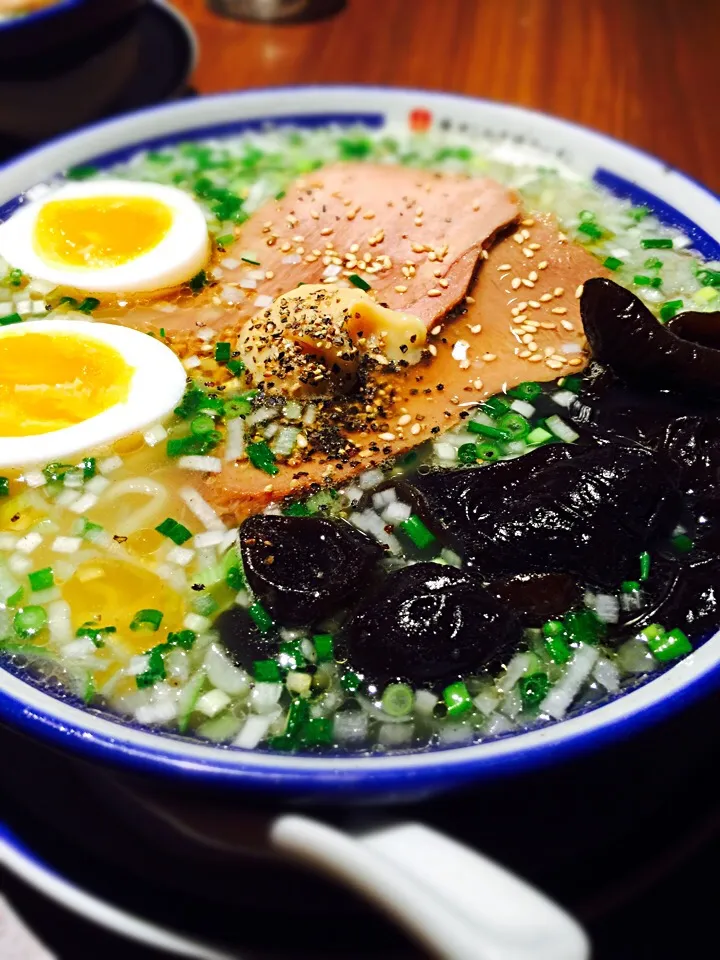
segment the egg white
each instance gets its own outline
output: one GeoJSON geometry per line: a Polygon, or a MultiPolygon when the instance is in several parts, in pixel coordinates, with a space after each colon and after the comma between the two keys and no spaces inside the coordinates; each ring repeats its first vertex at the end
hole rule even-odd
{"type": "Polygon", "coordinates": [[[133,371],[126,399],[102,412],[72,426],[51,432],[18,437],[0,437],[0,467],[21,467],[52,462],[88,451],[139,431],[167,417],[182,398],[186,383],[186,373],[180,361],[169,347],[153,337],[130,328],[90,321],[56,319],[25,322],[0,329],[0,337],[22,337],[25,333],[36,332],[47,334],[50,348],[53,334],[73,334],[83,342],[98,341],[118,351],[133,371]]]}
{"type": "Polygon", "coordinates": [[[67,183],[36,201],[22,205],[12,217],[0,225],[0,256],[29,276],[82,292],[126,294],[161,291],[181,285],[195,275],[207,264],[211,249],[206,220],[203,211],[191,197],[178,188],[153,183],[118,180],[94,180],[77,183],[67,183]],[[101,268],[59,266],[45,261],[35,248],[34,239],[35,227],[39,213],[48,202],[114,196],[152,198],[163,204],[172,213],[172,222],[167,233],[154,248],[118,266],[101,268]]]}

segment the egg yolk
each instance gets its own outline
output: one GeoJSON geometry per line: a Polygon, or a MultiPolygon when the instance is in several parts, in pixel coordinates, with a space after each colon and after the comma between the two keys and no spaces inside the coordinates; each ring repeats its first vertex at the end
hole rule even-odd
{"type": "Polygon", "coordinates": [[[62,429],[84,421],[127,399],[134,370],[118,351],[101,341],[66,333],[20,332],[0,337],[0,436],[11,437],[43,434],[62,429]]]}
{"type": "Polygon", "coordinates": [[[165,237],[173,221],[172,211],[167,205],[151,197],[109,196],[50,201],[43,206],[37,217],[34,230],[34,244],[36,252],[47,263],[69,269],[101,269],[121,266],[154,249],[165,237]]]}

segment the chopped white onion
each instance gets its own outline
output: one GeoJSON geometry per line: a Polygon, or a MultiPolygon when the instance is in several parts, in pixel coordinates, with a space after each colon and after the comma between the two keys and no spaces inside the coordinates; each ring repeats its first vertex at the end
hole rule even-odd
{"type": "Polygon", "coordinates": [[[437,458],[442,461],[453,462],[457,460],[457,448],[450,443],[443,442],[433,444],[433,450],[437,458]]]}
{"type": "Polygon", "coordinates": [[[193,613],[188,613],[184,619],[183,624],[185,628],[193,631],[199,634],[204,632],[211,626],[211,622],[209,618],[193,613]]]}
{"type": "Polygon", "coordinates": [[[545,422],[548,430],[564,442],[571,443],[579,438],[579,434],[563,420],[558,415],[553,415],[547,418],[545,422]]]}
{"type": "Polygon", "coordinates": [[[526,401],[515,399],[510,406],[511,410],[516,413],[527,418],[531,418],[535,412],[535,407],[526,401]]]}
{"type": "Polygon", "coordinates": [[[258,682],[253,688],[250,697],[251,708],[255,713],[266,714],[274,710],[279,700],[283,687],[281,683],[258,682]]]}
{"type": "Polygon", "coordinates": [[[385,507],[397,500],[397,494],[395,488],[390,488],[373,494],[372,503],[375,510],[380,511],[385,507]]]}
{"type": "Polygon", "coordinates": [[[279,429],[272,445],[272,449],[275,454],[279,456],[288,456],[294,451],[300,431],[298,427],[286,426],[279,429]]]}
{"type": "Polygon", "coordinates": [[[577,354],[582,352],[582,347],[578,344],[572,342],[568,342],[561,345],[559,349],[561,353],[568,354],[577,354]]]}
{"type": "Polygon", "coordinates": [[[177,465],[180,469],[184,469],[197,472],[218,473],[222,471],[222,461],[219,457],[196,455],[189,455],[178,458],[177,465]]]}
{"type": "Polygon", "coordinates": [[[269,308],[273,303],[273,299],[270,295],[262,294],[257,297],[254,302],[253,306],[259,309],[269,308]]]}
{"type": "Polygon", "coordinates": [[[230,304],[242,302],[246,299],[246,294],[235,286],[230,284],[224,284],[220,289],[220,294],[222,298],[226,303],[230,304]]]}
{"type": "Polygon", "coordinates": [[[260,407],[247,416],[246,420],[247,426],[253,426],[257,424],[264,423],[274,418],[278,415],[279,411],[276,407],[260,407]]]}
{"type": "Polygon", "coordinates": [[[240,266],[241,261],[231,257],[227,257],[220,261],[221,267],[228,270],[234,270],[240,266]]]}
{"type": "Polygon", "coordinates": [[[56,553],[67,554],[71,554],[77,552],[80,548],[82,544],[82,538],[78,537],[64,536],[57,536],[52,545],[51,550],[56,553]]]}
{"type": "Polygon", "coordinates": [[[135,716],[138,722],[143,724],[164,723],[171,721],[177,716],[177,704],[167,697],[158,697],[152,702],[138,707],[135,712],[135,716]]]}
{"type": "Polygon", "coordinates": [[[271,714],[267,714],[262,716],[256,715],[249,716],[245,721],[242,728],[236,737],[233,742],[233,746],[245,749],[254,749],[265,737],[271,725],[277,717],[271,714]]]}
{"type": "Polygon", "coordinates": [[[43,537],[37,532],[33,531],[24,535],[21,539],[17,541],[16,549],[22,553],[29,555],[43,542],[43,537]]]}
{"type": "Polygon", "coordinates": [[[361,500],[364,492],[357,486],[352,486],[345,489],[344,494],[347,501],[351,504],[355,504],[361,500]]]}
{"type": "Polygon", "coordinates": [[[22,478],[27,486],[31,488],[35,488],[40,487],[46,484],[47,480],[43,473],[39,471],[36,472],[32,471],[28,471],[22,478]]]}
{"type": "Polygon", "coordinates": [[[429,690],[416,690],[414,698],[414,707],[416,712],[421,715],[426,716],[432,715],[434,708],[437,703],[439,698],[429,690]]]}
{"type": "Polygon", "coordinates": [[[333,278],[338,276],[342,272],[342,268],[340,265],[330,264],[324,270],[322,274],[323,278],[333,278]]]}
{"type": "Polygon", "coordinates": [[[561,678],[550,691],[540,705],[540,711],[549,715],[555,719],[559,719],[563,717],[592,671],[598,658],[598,651],[590,645],[580,643],[576,649],[561,678]]]}
{"type": "Polygon", "coordinates": [[[412,515],[412,508],[407,504],[395,502],[388,505],[382,514],[383,521],[394,526],[396,526],[405,521],[412,515]]]}
{"type": "Polygon", "coordinates": [[[195,710],[209,717],[213,717],[220,713],[230,704],[231,700],[227,693],[219,689],[214,689],[202,695],[195,704],[195,710]]]}
{"type": "Polygon", "coordinates": [[[305,426],[309,426],[313,424],[316,418],[317,414],[317,409],[316,405],[312,404],[308,404],[305,409],[302,418],[302,422],[305,426]]]}
{"type": "Polygon", "coordinates": [[[287,675],[285,683],[288,690],[291,694],[303,696],[309,693],[312,682],[312,678],[308,673],[290,670],[287,675]]]}
{"type": "Polygon", "coordinates": [[[83,659],[94,654],[96,649],[92,640],[86,637],[81,637],[66,644],[63,648],[62,652],[65,657],[72,659],[83,659]]]}
{"type": "Polygon", "coordinates": [[[533,660],[530,654],[526,653],[518,653],[508,663],[505,674],[498,682],[496,686],[499,692],[503,694],[509,692],[515,685],[521,677],[525,675],[532,666],[533,660]]]}
{"type": "Polygon", "coordinates": [[[72,503],[69,508],[72,512],[80,515],[85,513],[97,504],[98,497],[92,493],[84,493],[81,497],[72,503]]]}
{"type": "Polygon", "coordinates": [[[577,396],[572,391],[566,390],[560,390],[551,395],[551,399],[558,405],[565,408],[570,407],[577,396]]]}
{"type": "Polygon", "coordinates": [[[256,289],[257,285],[257,280],[247,278],[243,279],[239,282],[239,286],[243,289],[256,289]]]}
{"type": "Polygon", "coordinates": [[[462,567],[462,558],[457,553],[445,547],[440,554],[441,558],[446,564],[459,569],[462,567]]]}
{"type": "Polygon", "coordinates": [[[0,550],[14,550],[16,546],[18,539],[16,534],[8,533],[0,533],[0,550]]]}
{"type": "Polygon", "coordinates": [[[515,687],[506,694],[499,708],[502,713],[514,720],[518,716],[522,709],[522,699],[518,690],[515,687]]]}
{"type": "Polygon", "coordinates": [[[104,476],[95,476],[86,482],[85,487],[86,492],[98,496],[108,489],[112,482],[104,476]]]}
{"type": "Polygon", "coordinates": [[[182,364],[186,370],[195,369],[201,365],[201,359],[197,356],[194,355],[183,359],[182,364]]]}
{"type": "Polygon", "coordinates": [[[224,457],[226,461],[236,460],[243,456],[244,450],[244,420],[241,418],[234,418],[226,422],[226,439],[224,457]]]}
{"type": "Polygon", "coordinates": [[[600,657],[597,662],[593,671],[593,677],[611,693],[617,692],[620,688],[620,672],[615,664],[605,657],[600,657]]]}
{"type": "Polygon", "coordinates": [[[390,747],[396,747],[408,744],[411,740],[414,732],[414,728],[412,723],[404,723],[400,724],[392,723],[384,723],[380,725],[377,735],[378,743],[390,747]]]}
{"type": "Polygon", "coordinates": [[[145,672],[149,669],[149,656],[146,654],[131,657],[125,670],[126,673],[131,676],[137,676],[145,672]]]}
{"type": "Polygon", "coordinates": [[[251,685],[250,679],[247,673],[233,664],[219,646],[213,643],[209,646],[205,656],[204,663],[208,678],[213,686],[227,694],[234,696],[247,693],[251,685]]]}
{"type": "Polygon", "coordinates": [[[63,644],[72,640],[73,635],[71,619],[71,610],[69,604],[61,598],[50,603],[47,610],[48,616],[48,626],[50,633],[51,639],[55,642],[63,644]]]}
{"type": "Polygon", "coordinates": [[[168,435],[167,431],[162,424],[155,424],[144,433],[143,437],[146,444],[151,447],[155,446],[163,441],[168,435]]]}
{"type": "Polygon", "coordinates": [[[169,550],[166,556],[166,560],[170,563],[183,567],[187,566],[193,559],[195,555],[193,550],[191,549],[179,546],[175,546],[169,550]]]}
{"type": "Polygon", "coordinates": [[[488,717],[495,711],[500,702],[500,698],[492,688],[487,688],[473,698],[473,702],[479,711],[488,717]]]}
{"type": "Polygon", "coordinates": [[[507,733],[515,729],[515,725],[510,718],[500,712],[496,712],[491,718],[485,726],[484,731],[487,736],[498,736],[502,734],[507,733]]]}
{"type": "Polygon", "coordinates": [[[122,458],[116,455],[113,455],[101,461],[98,465],[99,474],[106,475],[111,473],[122,467],[123,463],[122,458]]]}
{"type": "Polygon", "coordinates": [[[299,254],[289,254],[283,257],[281,262],[284,264],[291,265],[296,264],[301,262],[303,260],[299,254]]]}
{"type": "Polygon", "coordinates": [[[360,474],[357,481],[360,488],[365,491],[369,490],[381,483],[385,479],[382,470],[377,469],[373,469],[360,474]]]}
{"type": "Polygon", "coordinates": [[[211,341],[217,337],[217,331],[210,327],[205,327],[198,330],[196,334],[197,338],[205,342],[211,341]]]}
{"type": "Polygon", "coordinates": [[[223,522],[213,509],[195,489],[188,487],[184,487],[180,489],[179,494],[182,499],[196,518],[208,529],[219,529],[224,531],[226,528],[223,522]]]}
{"type": "Polygon", "coordinates": [[[334,737],[340,742],[360,742],[365,740],[368,734],[369,718],[364,712],[357,710],[344,710],[337,713],[334,718],[333,727],[334,737]]]}
{"type": "Polygon", "coordinates": [[[235,528],[227,531],[224,536],[220,544],[220,552],[223,554],[237,543],[239,535],[239,528],[235,528]]]}
{"type": "Polygon", "coordinates": [[[447,745],[456,745],[472,741],[473,731],[469,725],[461,723],[446,723],[441,724],[438,734],[438,739],[440,743],[447,745]]]}
{"type": "Polygon", "coordinates": [[[225,535],[223,531],[219,530],[212,530],[196,535],[193,539],[193,543],[196,549],[202,549],[219,545],[223,542],[225,535]]]}
{"type": "Polygon", "coordinates": [[[619,611],[620,605],[617,597],[613,595],[598,593],[595,598],[595,611],[599,619],[607,623],[617,623],[619,619],[619,611]]]}

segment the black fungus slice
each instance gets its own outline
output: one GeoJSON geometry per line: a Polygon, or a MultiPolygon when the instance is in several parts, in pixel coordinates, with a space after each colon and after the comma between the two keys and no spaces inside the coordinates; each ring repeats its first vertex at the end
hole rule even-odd
{"type": "Polygon", "coordinates": [[[720,558],[701,554],[679,566],[670,585],[661,601],[643,613],[633,625],[636,630],[653,623],[659,623],[667,629],[680,628],[687,632],[694,641],[720,627],[720,558]]]}
{"type": "Polygon", "coordinates": [[[711,312],[705,313],[689,311],[677,314],[667,322],[666,328],[678,337],[709,348],[720,350],[720,312],[711,312]]]}
{"type": "Polygon", "coordinates": [[[429,508],[444,525],[446,538],[485,581],[532,572],[563,572],[577,577],[581,583],[612,588],[635,572],[639,553],[670,532],[679,516],[679,497],[673,483],[674,465],[641,446],[609,441],[594,447],[564,446],[545,448],[511,461],[449,474],[453,481],[434,475],[414,479],[429,508]]]}
{"type": "Polygon", "coordinates": [[[683,493],[696,495],[718,493],[720,485],[720,416],[696,416],[679,418],[667,426],[661,449],[678,465],[678,484],[683,493]]]}
{"type": "Polygon", "coordinates": [[[391,573],[370,593],[344,626],[339,636],[339,649],[363,674],[368,683],[380,689],[393,680],[403,680],[418,686],[441,686],[487,667],[500,667],[507,653],[522,639],[522,627],[510,610],[471,576],[452,567],[434,563],[418,563],[391,573]]]}
{"type": "Polygon", "coordinates": [[[692,538],[696,548],[702,551],[716,554],[720,554],[720,496],[702,496],[693,499],[690,509],[694,524],[692,532],[692,538]]]}
{"type": "Polygon", "coordinates": [[[670,389],[720,400],[720,350],[683,339],[659,322],[635,294],[611,280],[604,278],[593,278],[585,282],[581,300],[581,313],[584,330],[594,359],[605,365],[628,383],[642,385],[655,389],[670,389]]]}
{"type": "Polygon", "coordinates": [[[561,617],[569,610],[582,604],[583,593],[575,578],[567,574],[559,573],[526,573],[503,579],[495,580],[488,584],[487,589],[518,616],[524,626],[531,627],[538,627],[548,620],[561,617]]]}
{"type": "Polygon", "coordinates": [[[245,520],[240,531],[240,543],[243,566],[250,586],[266,607],[275,621],[288,626],[309,625],[332,614],[344,605],[366,583],[383,551],[379,544],[345,522],[312,517],[308,518],[264,515],[258,515],[245,520]]]}
{"type": "Polygon", "coordinates": [[[236,605],[226,610],[218,616],[213,625],[234,663],[247,671],[252,672],[253,662],[273,657],[277,653],[278,636],[273,632],[261,633],[245,608],[236,605]]]}

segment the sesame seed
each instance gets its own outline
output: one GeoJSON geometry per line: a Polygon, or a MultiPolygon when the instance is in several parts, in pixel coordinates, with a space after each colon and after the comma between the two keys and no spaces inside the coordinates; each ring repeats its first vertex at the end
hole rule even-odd
{"type": "Polygon", "coordinates": [[[449,287],[449,283],[448,281],[444,279],[440,279],[438,282],[440,287],[445,288],[449,287]]]}
{"type": "Polygon", "coordinates": [[[374,219],[376,215],[375,215],[374,211],[367,211],[367,212],[363,214],[363,219],[370,220],[374,219]]]}
{"type": "Polygon", "coordinates": [[[526,344],[532,343],[534,339],[534,335],[533,332],[530,332],[522,334],[521,341],[526,344]]]}
{"type": "Polygon", "coordinates": [[[437,278],[439,278],[443,276],[443,270],[439,268],[433,271],[433,276],[437,278]]]}
{"type": "Polygon", "coordinates": [[[585,285],[581,284],[576,288],[575,294],[575,298],[579,299],[582,295],[584,287],[584,286],[585,285]]]}
{"type": "Polygon", "coordinates": [[[543,329],[551,330],[557,328],[557,324],[550,322],[541,322],[539,326],[543,329]]]}
{"type": "Polygon", "coordinates": [[[365,459],[372,456],[372,451],[368,450],[370,449],[366,449],[359,452],[359,457],[365,459]]]}
{"type": "Polygon", "coordinates": [[[560,362],[556,361],[552,359],[547,359],[545,362],[547,367],[554,369],[559,369],[564,365],[560,362]]]}
{"type": "Polygon", "coordinates": [[[396,440],[395,434],[388,432],[379,434],[379,439],[388,442],[396,440]]]}
{"type": "Polygon", "coordinates": [[[565,364],[567,358],[559,354],[556,353],[551,355],[551,359],[553,359],[561,363],[561,364],[565,364]]]}
{"type": "Polygon", "coordinates": [[[526,258],[533,258],[534,256],[534,252],[528,247],[524,247],[522,252],[526,258]]]}
{"type": "Polygon", "coordinates": [[[573,357],[567,361],[570,366],[577,366],[581,365],[583,362],[582,358],[577,357],[573,357]]]}
{"type": "Polygon", "coordinates": [[[328,236],[332,234],[333,232],[333,228],[331,227],[326,227],[322,229],[321,228],[320,235],[323,236],[328,236]]]}
{"type": "Polygon", "coordinates": [[[315,220],[318,220],[320,216],[319,212],[315,210],[311,210],[310,213],[311,218],[315,220]]]}
{"type": "Polygon", "coordinates": [[[543,352],[544,352],[545,357],[547,358],[552,356],[554,352],[554,348],[551,346],[547,347],[545,347],[543,352]]]}
{"type": "Polygon", "coordinates": [[[520,278],[516,277],[512,279],[511,284],[512,289],[516,289],[515,290],[519,288],[522,282],[520,278]]]}
{"type": "Polygon", "coordinates": [[[528,277],[531,281],[536,282],[538,279],[538,275],[536,271],[531,271],[528,275],[528,277]]]}
{"type": "Polygon", "coordinates": [[[527,345],[528,349],[534,353],[534,352],[538,351],[538,344],[531,340],[527,345]]]}
{"type": "Polygon", "coordinates": [[[531,363],[539,362],[543,359],[542,354],[538,353],[534,354],[528,358],[528,362],[533,362],[531,363]]]}
{"type": "Polygon", "coordinates": [[[442,329],[442,325],[436,325],[430,330],[431,334],[436,336],[440,333],[442,329]]]}
{"type": "Polygon", "coordinates": [[[548,265],[548,261],[544,260],[538,263],[538,268],[539,270],[543,270],[547,269],[548,265]]]}
{"type": "Polygon", "coordinates": [[[558,315],[562,315],[567,313],[567,308],[561,307],[556,307],[551,309],[551,313],[554,314],[558,315]]]}
{"type": "Polygon", "coordinates": [[[533,288],[535,284],[534,283],[534,282],[526,278],[523,278],[521,282],[525,286],[529,288],[533,288]]]}
{"type": "Polygon", "coordinates": [[[432,356],[437,356],[437,348],[432,344],[428,345],[428,350],[432,356]]]}
{"type": "Polygon", "coordinates": [[[473,324],[475,325],[470,325],[468,328],[472,334],[478,334],[481,332],[482,328],[481,324],[473,324]]]}
{"type": "Polygon", "coordinates": [[[477,390],[478,390],[482,389],[483,385],[483,381],[479,379],[477,379],[473,381],[473,387],[477,390]]]}
{"type": "Polygon", "coordinates": [[[408,288],[407,286],[403,285],[398,285],[394,288],[397,293],[402,293],[400,294],[407,292],[408,288]]]}
{"type": "Polygon", "coordinates": [[[487,353],[483,355],[482,359],[487,362],[491,362],[495,360],[496,359],[496,355],[491,353],[487,353]]]}
{"type": "Polygon", "coordinates": [[[526,310],[528,305],[529,304],[525,301],[520,301],[517,306],[520,312],[522,312],[526,310]]]}
{"type": "Polygon", "coordinates": [[[562,296],[565,292],[564,288],[562,287],[556,287],[553,291],[553,296],[558,297],[562,296]]]}
{"type": "Polygon", "coordinates": [[[423,225],[423,221],[421,218],[417,217],[414,221],[414,225],[417,227],[422,227],[423,225]]]}
{"type": "Polygon", "coordinates": [[[571,331],[575,330],[573,325],[570,321],[564,319],[560,321],[562,326],[565,330],[571,331]]]}
{"type": "Polygon", "coordinates": [[[519,308],[520,307],[515,307],[511,309],[511,314],[513,317],[517,317],[520,313],[521,312],[519,308]]]}
{"type": "Polygon", "coordinates": [[[527,318],[527,314],[521,314],[513,318],[512,322],[516,324],[523,324],[527,318]]]}
{"type": "Polygon", "coordinates": [[[532,218],[528,218],[521,221],[521,225],[526,227],[530,227],[535,225],[535,220],[532,218]]]}
{"type": "Polygon", "coordinates": [[[538,301],[534,300],[530,300],[529,302],[528,300],[528,305],[533,309],[540,309],[541,305],[538,301]]]}
{"type": "Polygon", "coordinates": [[[507,271],[511,269],[511,264],[505,263],[500,265],[497,269],[500,273],[501,272],[507,271]]]}
{"type": "Polygon", "coordinates": [[[534,242],[535,243],[530,243],[528,244],[528,248],[534,251],[540,250],[542,246],[538,243],[534,242]]]}
{"type": "Polygon", "coordinates": [[[520,351],[518,355],[521,358],[526,359],[530,357],[531,355],[531,351],[526,349],[521,351],[520,351]]]}
{"type": "Polygon", "coordinates": [[[427,296],[431,297],[435,297],[443,295],[441,290],[436,288],[431,289],[427,291],[427,296]]]}
{"type": "Polygon", "coordinates": [[[469,295],[468,294],[465,298],[466,303],[471,305],[475,303],[475,298],[469,295]]]}
{"type": "Polygon", "coordinates": [[[522,235],[524,240],[529,240],[531,235],[527,229],[523,229],[521,232],[522,235]]]}
{"type": "Polygon", "coordinates": [[[412,417],[408,414],[405,414],[398,419],[398,425],[402,427],[408,425],[411,421],[412,417]]]}
{"type": "Polygon", "coordinates": [[[410,430],[411,434],[416,435],[420,433],[421,429],[421,425],[418,423],[414,423],[411,428],[410,430]]]}
{"type": "Polygon", "coordinates": [[[481,257],[484,261],[485,260],[489,259],[489,254],[487,250],[488,249],[483,248],[481,251],[481,257]]]}
{"type": "Polygon", "coordinates": [[[459,362],[459,368],[465,370],[463,369],[468,369],[470,366],[470,362],[468,359],[464,359],[459,362]]]}
{"type": "Polygon", "coordinates": [[[411,249],[413,252],[420,253],[425,252],[426,249],[424,244],[417,242],[413,242],[411,245],[411,249]]]}
{"type": "Polygon", "coordinates": [[[513,236],[513,240],[520,245],[522,245],[523,244],[525,239],[522,233],[518,232],[513,236]]]}
{"type": "Polygon", "coordinates": [[[551,300],[552,300],[552,295],[547,293],[542,295],[539,298],[541,302],[547,302],[551,300]]]}

